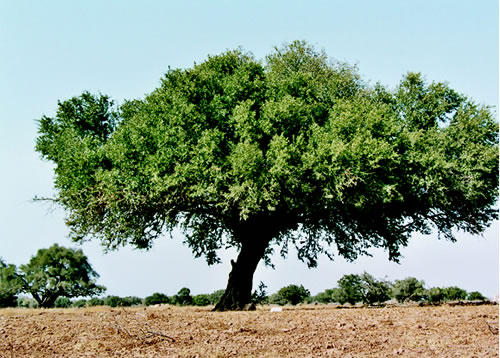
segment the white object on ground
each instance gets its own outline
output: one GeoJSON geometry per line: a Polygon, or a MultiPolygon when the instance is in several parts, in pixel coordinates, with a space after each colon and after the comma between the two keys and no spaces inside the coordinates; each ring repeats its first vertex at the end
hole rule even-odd
{"type": "Polygon", "coordinates": [[[282,312],[283,309],[280,307],[272,307],[270,311],[271,312],[282,312]]]}

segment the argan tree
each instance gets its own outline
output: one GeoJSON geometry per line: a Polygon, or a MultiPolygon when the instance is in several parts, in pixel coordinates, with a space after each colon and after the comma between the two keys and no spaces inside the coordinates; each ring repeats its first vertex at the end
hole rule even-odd
{"type": "Polygon", "coordinates": [[[115,107],[108,96],[87,93],[61,102],[54,117],[41,117],[36,150],[55,164],[55,201],[67,210],[67,222],[75,242],[97,237],[108,250],[127,244],[140,248],[150,248],[154,240],[171,232],[176,227],[183,229],[185,240],[196,257],[205,256],[209,264],[218,263],[218,249],[235,247],[240,251],[232,266],[225,293],[216,306],[217,310],[240,309],[250,301],[253,273],[262,259],[267,263],[275,248],[285,257],[290,246],[296,246],[299,259],[314,267],[321,253],[332,257],[337,254],[351,261],[374,246],[386,249],[390,260],[398,260],[400,247],[405,246],[413,232],[429,234],[434,230],[452,241],[456,229],[475,234],[483,232],[497,216],[495,206],[498,180],[497,125],[489,108],[479,105],[443,83],[428,83],[417,73],[406,73],[397,88],[389,89],[379,84],[371,85],[361,79],[355,66],[329,61],[326,55],[299,41],[275,50],[261,62],[240,50],[224,52],[190,68],[169,70],[162,79],[160,86],[142,99],[131,100],[115,107]]]}
{"type": "Polygon", "coordinates": [[[19,267],[19,271],[16,275],[21,285],[22,291],[31,294],[40,307],[46,308],[53,307],[58,298],[66,298],[90,296],[97,295],[105,291],[105,287],[97,285],[94,280],[100,276],[93,270],[86,257],[81,250],[66,248],[55,244],[47,249],[40,249],[35,256],[32,257],[28,263],[19,267]]]}

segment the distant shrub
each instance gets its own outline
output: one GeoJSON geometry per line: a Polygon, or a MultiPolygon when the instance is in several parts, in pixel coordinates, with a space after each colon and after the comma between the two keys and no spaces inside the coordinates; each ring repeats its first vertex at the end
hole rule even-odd
{"type": "Polygon", "coordinates": [[[18,277],[16,274],[16,266],[12,264],[7,264],[0,258],[0,307],[16,307],[17,305],[18,299],[17,295],[21,292],[21,285],[18,277]]]}
{"type": "Polygon", "coordinates": [[[79,299],[72,302],[72,307],[79,308],[83,308],[87,306],[87,300],[83,299],[79,299]]]}
{"type": "Polygon", "coordinates": [[[181,288],[177,294],[173,296],[173,303],[177,305],[183,305],[181,306],[187,305],[191,305],[192,303],[192,297],[190,294],[190,290],[191,289],[183,287],[185,288],[181,288]]]}
{"type": "Polygon", "coordinates": [[[326,289],[325,291],[321,292],[320,292],[316,295],[311,297],[311,302],[326,303],[328,303],[333,302],[332,295],[332,289],[326,289]]]}
{"type": "Polygon", "coordinates": [[[19,297],[17,300],[17,307],[26,308],[38,308],[38,306],[37,302],[33,299],[26,297],[19,297]]]}
{"type": "Polygon", "coordinates": [[[104,299],[104,305],[112,307],[117,307],[122,306],[122,301],[121,297],[117,296],[106,296],[104,299]]]}
{"type": "Polygon", "coordinates": [[[280,289],[277,294],[281,300],[285,302],[285,304],[290,304],[295,305],[304,301],[308,297],[310,296],[310,292],[301,285],[299,286],[292,284],[280,289]]]}
{"type": "Polygon", "coordinates": [[[206,306],[211,304],[210,298],[208,294],[201,294],[193,296],[192,300],[192,304],[196,306],[206,306]]]}
{"type": "Polygon", "coordinates": [[[65,297],[59,297],[55,300],[54,305],[57,308],[67,308],[71,306],[71,301],[69,298],[65,297]]]}
{"type": "Polygon", "coordinates": [[[424,281],[420,281],[413,277],[410,277],[403,280],[396,280],[393,286],[393,295],[396,300],[401,303],[408,300],[415,301],[422,301],[425,297],[424,281]]]}
{"type": "Polygon", "coordinates": [[[352,274],[348,274],[341,277],[338,281],[338,286],[340,290],[338,299],[341,304],[347,303],[354,304],[363,301],[363,283],[362,279],[360,275],[352,274]]]}
{"type": "Polygon", "coordinates": [[[224,289],[220,289],[215,291],[209,295],[210,303],[213,305],[217,304],[222,297],[225,291],[224,289]]]}
{"type": "Polygon", "coordinates": [[[362,290],[363,302],[368,304],[381,303],[386,301],[391,298],[391,287],[390,283],[382,280],[377,280],[372,276],[365,272],[361,276],[361,282],[362,290]]]}
{"type": "Polygon", "coordinates": [[[469,293],[467,297],[468,300],[478,300],[485,301],[486,299],[480,292],[476,291],[473,291],[469,293]]]}
{"type": "Polygon", "coordinates": [[[439,303],[443,301],[445,296],[444,295],[443,289],[442,289],[438,287],[434,287],[430,289],[425,291],[425,299],[430,302],[433,303],[439,303]]]}
{"type": "Polygon", "coordinates": [[[101,306],[105,305],[104,300],[105,299],[95,297],[91,297],[87,302],[87,306],[91,307],[92,306],[101,306]]]}
{"type": "Polygon", "coordinates": [[[268,301],[270,304],[285,305],[288,303],[279,293],[273,293],[275,294],[271,294],[268,298],[268,301]]]}
{"type": "Polygon", "coordinates": [[[122,304],[120,305],[126,307],[133,306],[143,305],[143,300],[139,297],[133,296],[128,296],[121,298],[122,304]]]}
{"type": "Polygon", "coordinates": [[[450,286],[452,287],[447,287],[442,289],[445,301],[465,300],[467,297],[467,291],[463,289],[456,286],[450,286]]]}
{"type": "Polygon", "coordinates": [[[147,306],[159,304],[167,304],[171,302],[171,299],[166,295],[162,293],[153,293],[152,295],[145,298],[144,302],[147,306]]]}

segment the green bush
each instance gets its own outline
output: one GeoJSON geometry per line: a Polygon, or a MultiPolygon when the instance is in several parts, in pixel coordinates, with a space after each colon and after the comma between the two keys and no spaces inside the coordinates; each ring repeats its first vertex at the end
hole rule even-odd
{"type": "Polygon", "coordinates": [[[332,297],[334,290],[339,290],[337,289],[326,289],[325,291],[321,292],[320,292],[316,295],[310,298],[312,302],[325,303],[329,303],[333,302],[333,297],[332,297]]]}
{"type": "Polygon", "coordinates": [[[442,289],[438,287],[434,287],[430,289],[425,291],[426,300],[432,303],[439,303],[443,301],[445,296],[444,297],[444,293],[442,289]]]}
{"type": "Polygon", "coordinates": [[[112,307],[117,307],[122,306],[122,299],[118,296],[108,296],[104,298],[104,305],[112,307]]]}
{"type": "Polygon", "coordinates": [[[310,297],[310,292],[301,285],[299,286],[293,284],[284,287],[279,290],[277,294],[286,304],[290,304],[295,305],[304,301],[308,297],[310,297]]]}
{"type": "Polygon", "coordinates": [[[340,290],[338,299],[340,304],[349,303],[352,305],[358,302],[363,301],[363,284],[362,279],[360,275],[352,274],[348,274],[341,277],[337,282],[340,290]]]}
{"type": "Polygon", "coordinates": [[[448,287],[441,289],[443,290],[444,300],[446,301],[465,300],[467,297],[467,291],[456,286],[450,286],[452,287],[448,287]]]}
{"type": "Polygon", "coordinates": [[[141,298],[134,296],[128,296],[121,298],[122,303],[121,306],[126,307],[142,305],[143,304],[143,300],[141,298]]]}
{"type": "Polygon", "coordinates": [[[365,271],[361,277],[362,284],[361,284],[363,291],[362,293],[363,297],[363,302],[368,304],[381,303],[386,301],[391,298],[391,287],[390,283],[385,281],[377,280],[372,276],[365,271]]]}
{"type": "Polygon", "coordinates": [[[154,293],[150,296],[146,297],[144,301],[147,306],[159,304],[166,304],[171,303],[171,299],[166,295],[162,293],[154,293]]]}
{"type": "Polygon", "coordinates": [[[16,307],[17,305],[18,299],[17,295],[21,292],[21,284],[16,273],[16,266],[11,264],[6,264],[0,258],[0,307],[16,307]]]}
{"type": "Polygon", "coordinates": [[[225,291],[224,289],[220,289],[215,291],[209,295],[210,303],[213,305],[217,304],[222,297],[225,291]]]}
{"type": "Polygon", "coordinates": [[[279,293],[274,293],[268,297],[268,301],[270,304],[285,305],[288,303],[279,293]]]}
{"type": "Polygon", "coordinates": [[[196,306],[207,306],[211,304],[210,298],[208,294],[198,294],[200,295],[195,295],[192,299],[192,304],[196,306]]]}
{"type": "Polygon", "coordinates": [[[410,277],[403,280],[396,280],[393,286],[393,295],[396,300],[401,303],[408,300],[415,301],[422,301],[425,297],[424,281],[420,281],[413,277],[410,277]]]}
{"type": "Polygon", "coordinates": [[[190,294],[190,290],[191,289],[183,287],[185,288],[181,288],[177,294],[173,296],[173,303],[177,305],[183,305],[181,306],[187,305],[191,305],[192,303],[192,297],[190,294]]]}
{"type": "Polygon", "coordinates": [[[467,297],[468,300],[478,300],[485,301],[486,299],[480,292],[476,291],[473,291],[469,293],[467,297]]]}
{"type": "Polygon", "coordinates": [[[101,306],[105,305],[104,300],[105,299],[95,297],[91,297],[87,302],[87,306],[91,307],[92,306],[101,306]]]}
{"type": "Polygon", "coordinates": [[[19,297],[17,300],[17,307],[26,308],[38,308],[38,303],[33,299],[26,297],[19,297]]]}
{"type": "Polygon", "coordinates": [[[79,308],[83,308],[87,306],[87,300],[83,299],[79,299],[72,302],[72,307],[79,308]]]}
{"type": "Polygon", "coordinates": [[[67,308],[71,306],[71,301],[69,298],[65,297],[59,297],[55,300],[54,305],[57,308],[67,308]]]}

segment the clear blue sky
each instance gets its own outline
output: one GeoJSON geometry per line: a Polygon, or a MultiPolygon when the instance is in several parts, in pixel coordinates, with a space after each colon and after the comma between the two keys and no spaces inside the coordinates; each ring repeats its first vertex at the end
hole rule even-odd
{"type": "MultiPolygon", "coordinates": [[[[168,67],[188,67],[210,55],[240,46],[262,59],[273,47],[296,39],[305,40],[326,51],[330,57],[357,65],[365,80],[395,86],[406,71],[421,71],[430,81],[447,81],[450,86],[484,104],[498,107],[498,5],[496,0],[382,1],[146,1],[4,1],[0,3],[0,158],[2,165],[0,180],[0,257],[14,264],[26,263],[37,250],[57,242],[67,246],[75,246],[67,238],[63,210],[30,201],[35,195],[50,196],[52,192],[52,166],[40,159],[33,149],[37,128],[36,120],[44,114],[53,116],[59,99],[67,99],[86,90],[108,94],[118,102],[142,96],[155,88],[168,67]]],[[[386,252],[375,250],[373,258],[363,258],[350,264],[339,258],[335,261],[321,260],[318,269],[309,270],[292,255],[286,261],[276,257],[276,271],[259,266],[254,282],[264,281],[272,293],[288,283],[302,283],[314,293],[333,286],[343,274],[367,271],[378,277],[397,279],[413,276],[426,281],[427,286],[456,285],[492,296],[498,293],[498,221],[481,237],[459,234],[457,244],[437,240],[436,235],[425,237],[415,236],[403,253],[405,257],[400,265],[388,262],[386,252]]],[[[145,296],[157,291],[174,294],[183,286],[190,287],[193,293],[209,292],[225,286],[233,251],[223,252],[224,264],[208,267],[202,259],[194,259],[178,233],[173,240],[161,239],[149,253],[125,248],[105,255],[95,241],[82,246],[96,270],[101,274],[100,282],[108,287],[108,294],[145,296]]]]}

